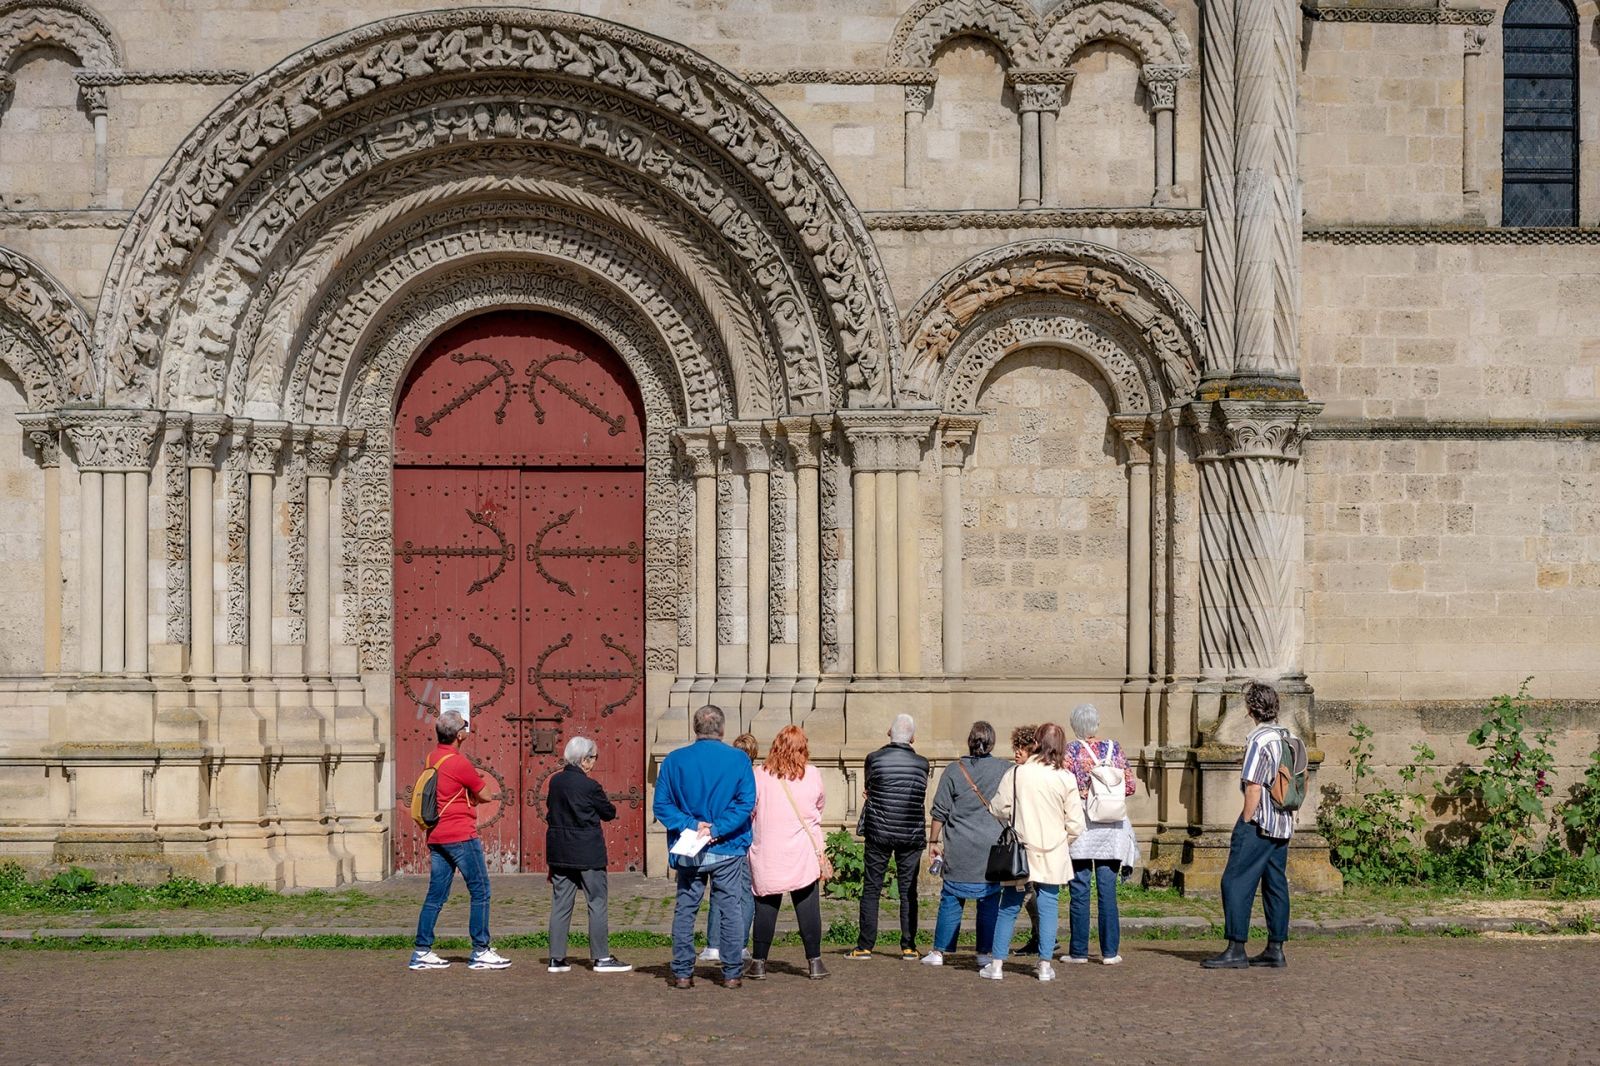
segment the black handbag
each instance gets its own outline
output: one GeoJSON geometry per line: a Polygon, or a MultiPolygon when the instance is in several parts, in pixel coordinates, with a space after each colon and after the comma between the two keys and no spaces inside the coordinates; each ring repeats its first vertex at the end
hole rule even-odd
{"type": "Polygon", "coordinates": [[[1014,823],[1016,804],[1017,771],[1013,770],[1013,806],[1012,821],[1003,825],[999,838],[990,850],[986,870],[986,881],[993,883],[1010,883],[1029,880],[1030,872],[1026,849],[1015,832],[1014,823]]]}

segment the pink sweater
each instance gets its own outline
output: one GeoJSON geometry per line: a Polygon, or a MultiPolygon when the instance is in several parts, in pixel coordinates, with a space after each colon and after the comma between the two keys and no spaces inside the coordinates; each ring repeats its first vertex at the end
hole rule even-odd
{"type": "Polygon", "coordinates": [[[819,816],[824,806],[824,790],[820,771],[814,766],[808,765],[799,781],[783,781],[760,767],[755,770],[756,802],[753,818],[753,840],[749,853],[754,894],[770,895],[802,889],[819,879],[820,871],[816,850],[824,845],[819,816]],[[792,807],[784,791],[785,783],[794,802],[792,807]],[[804,819],[804,824],[795,817],[796,806],[804,819]]]}

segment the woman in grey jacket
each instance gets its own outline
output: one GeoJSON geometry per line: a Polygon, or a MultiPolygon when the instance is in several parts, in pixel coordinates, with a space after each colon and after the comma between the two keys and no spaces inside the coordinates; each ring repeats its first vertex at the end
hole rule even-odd
{"type": "Polygon", "coordinates": [[[988,853],[1000,835],[1000,824],[987,807],[1010,764],[991,755],[997,737],[991,723],[979,720],[972,724],[967,740],[969,755],[946,767],[934,794],[929,850],[935,862],[941,858],[943,882],[932,950],[920,961],[931,966],[943,965],[946,955],[954,951],[966,900],[976,900],[978,965],[983,966],[992,961],[992,941],[998,913],[1000,885],[985,880],[988,853]]]}

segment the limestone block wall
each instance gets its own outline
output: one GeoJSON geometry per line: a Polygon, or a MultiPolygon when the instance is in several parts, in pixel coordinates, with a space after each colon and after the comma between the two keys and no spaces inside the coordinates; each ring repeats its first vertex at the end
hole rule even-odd
{"type": "Polygon", "coordinates": [[[942,208],[1011,208],[1017,205],[1017,177],[1022,142],[1014,91],[1006,84],[1006,60],[992,44],[965,36],[948,43],[934,59],[939,78],[924,125],[927,157],[924,167],[925,203],[942,208]]]}
{"type": "Polygon", "coordinates": [[[0,573],[4,573],[5,610],[0,611],[0,676],[35,675],[43,671],[45,637],[42,624],[44,596],[41,507],[44,474],[26,452],[23,429],[15,416],[27,409],[18,381],[6,369],[0,369],[0,573]]]}
{"type": "Polygon", "coordinates": [[[80,164],[93,156],[94,137],[92,123],[79,104],[72,54],[58,49],[45,48],[28,51],[12,72],[15,87],[9,107],[12,114],[0,132],[4,150],[0,152],[0,208],[81,208],[89,205],[92,191],[92,170],[80,164]]]}
{"type": "Polygon", "coordinates": [[[1073,60],[1074,77],[1068,99],[1057,122],[1058,187],[1061,205],[1071,207],[1122,205],[1149,202],[1146,192],[1155,186],[1153,139],[1146,89],[1140,83],[1138,58],[1126,48],[1099,41],[1080,50],[1073,60]]]}

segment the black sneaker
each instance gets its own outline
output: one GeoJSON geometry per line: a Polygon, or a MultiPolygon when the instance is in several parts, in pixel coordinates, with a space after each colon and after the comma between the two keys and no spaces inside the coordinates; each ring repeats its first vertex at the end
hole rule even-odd
{"type": "Polygon", "coordinates": [[[594,972],[601,973],[622,973],[631,971],[633,967],[612,956],[607,956],[595,961],[593,968],[594,972]]]}
{"type": "Polygon", "coordinates": [[[570,971],[571,967],[566,958],[551,958],[547,967],[547,972],[552,973],[565,973],[570,971]]]}

